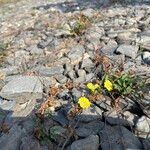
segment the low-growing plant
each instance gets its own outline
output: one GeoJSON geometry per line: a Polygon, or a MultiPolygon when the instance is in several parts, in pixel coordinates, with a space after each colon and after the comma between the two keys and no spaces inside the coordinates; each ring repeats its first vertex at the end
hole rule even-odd
{"type": "MultiPolygon", "coordinates": [[[[103,77],[101,81],[99,81],[99,84],[95,83],[95,84],[90,82],[88,83],[87,84],[87,89],[91,92],[89,93],[91,94],[86,97],[80,97],[78,101],[78,103],[81,109],[86,109],[90,107],[92,103],[96,101],[104,98],[103,95],[106,96],[106,95],[110,97],[112,100],[113,101],[119,98],[120,97],[125,98],[123,97],[136,98],[141,98],[141,91],[140,91],[146,84],[146,80],[144,80],[138,76],[128,73],[116,72],[111,71],[111,73],[107,74],[107,72],[103,77]]],[[[110,70],[108,71],[110,72],[110,70]]]]}
{"type": "Polygon", "coordinates": [[[145,80],[142,80],[139,76],[133,75],[129,73],[121,73],[115,74],[117,73],[112,73],[108,75],[105,75],[105,78],[103,82],[104,83],[104,87],[110,92],[113,94],[117,95],[118,96],[127,96],[131,94],[137,93],[141,87],[145,85],[145,80]],[[106,84],[108,85],[106,85],[105,81],[110,82],[106,84]],[[109,89],[107,89],[107,87],[105,87],[108,86],[109,89]]]}
{"type": "Polygon", "coordinates": [[[76,25],[71,29],[71,33],[75,35],[81,35],[83,33],[86,28],[85,24],[82,22],[79,21],[79,19],[76,23],[76,25]]]}
{"type": "Polygon", "coordinates": [[[78,35],[82,35],[85,31],[90,25],[91,23],[90,24],[90,19],[84,15],[82,14],[80,14],[78,15],[73,18],[75,22],[73,25],[70,25],[70,23],[68,23],[69,27],[69,30],[71,34],[75,36],[78,35]]]}
{"type": "Polygon", "coordinates": [[[134,92],[134,88],[133,90],[134,86],[135,78],[130,76],[129,74],[124,74],[119,77],[115,77],[117,78],[114,80],[114,85],[113,85],[115,90],[117,90],[117,92],[121,95],[126,95],[132,93],[130,92],[134,92]]]}
{"type": "Polygon", "coordinates": [[[56,140],[57,137],[62,134],[61,131],[61,130],[60,126],[52,126],[54,127],[50,128],[49,133],[50,139],[56,140]]]}

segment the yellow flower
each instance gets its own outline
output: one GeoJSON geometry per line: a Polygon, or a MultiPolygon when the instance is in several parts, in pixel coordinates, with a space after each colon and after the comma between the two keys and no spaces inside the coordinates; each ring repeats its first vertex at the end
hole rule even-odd
{"type": "Polygon", "coordinates": [[[90,100],[85,97],[80,97],[78,103],[82,109],[85,109],[90,107],[91,103],[92,102],[88,101],[90,100]]]}
{"type": "Polygon", "coordinates": [[[94,85],[95,89],[96,89],[100,88],[99,84],[96,84],[94,85]]]}
{"type": "Polygon", "coordinates": [[[95,91],[96,90],[100,88],[101,87],[97,84],[94,85],[93,83],[89,83],[88,82],[87,87],[90,91],[94,93],[95,91]]]}
{"type": "Polygon", "coordinates": [[[104,86],[108,91],[112,91],[113,90],[113,86],[110,80],[105,80],[104,85],[104,86]]]}
{"type": "Polygon", "coordinates": [[[87,86],[87,88],[93,92],[95,91],[95,89],[93,83],[88,83],[87,86]]]}

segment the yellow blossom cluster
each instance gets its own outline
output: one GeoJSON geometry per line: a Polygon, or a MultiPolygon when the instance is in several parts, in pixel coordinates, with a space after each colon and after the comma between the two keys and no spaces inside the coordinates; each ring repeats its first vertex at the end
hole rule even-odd
{"type": "Polygon", "coordinates": [[[82,109],[86,109],[90,107],[91,103],[88,98],[84,97],[80,97],[78,103],[82,109]]]}
{"type": "Polygon", "coordinates": [[[112,91],[113,89],[113,85],[110,80],[107,79],[106,81],[105,79],[104,86],[108,91],[112,91]]]}
{"type": "Polygon", "coordinates": [[[88,82],[87,87],[92,93],[95,93],[96,90],[100,89],[100,86],[97,84],[89,83],[88,82]]]}
{"type": "MultiPolygon", "coordinates": [[[[89,99],[85,97],[80,97],[78,101],[79,106],[83,109],[86,109],[90,107],[91,105],[91,103],[89,99]]],[[[91,83],[89,83],[88,82],[87,87],[92,93],[95,93],[96,90],[100,89],[100,85],[91,83]]],[[[110,80],[106,79],[104,82],[104,86],[108,91],[112,91],[113,89],[113,85],[110,80]]]]}

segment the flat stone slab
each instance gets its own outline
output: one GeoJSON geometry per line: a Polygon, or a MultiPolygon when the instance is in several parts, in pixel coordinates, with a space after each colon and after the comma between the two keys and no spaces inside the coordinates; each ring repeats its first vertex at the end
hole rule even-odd
{"type": "Polygon", "coordinates": [[[16,100],[17,103],[24,103],[32,99],[38,99],[42,98],[43,88],[43,86],[41,82],[38,77],[34,76],[21,76],[14,78],[7,83],[2,89],[0,92],[0,96],[7,99],[16,100]]]}
{"type": "Polygon", "coordinates": [[[129,57],[133,59],[135,59],[136,58],[139,47],[137,46],[123,44],[121,45],[117,48],[116,53],[124,54],[124,55],[129,57]]]}
{"type": "Polygon", "coordinates": [[[84,47],[82,45],[78,45],[76,46],[71,48],[68,54],[67,55],[69,59],[70,59],[72,64],[75,64],[81,61],[84,53],[85,51],[84,47]]]}
{"type": "Polygon", "coordinates": [[[138,150],[143,149],[142,146],[142,145],[140,141],[137,137],[134,136],[134,134],[124,127],[122,126],[115,126],[113,127],[107,126],[103,129],[105,130],[100,131],[99,136],[100,134],[101,144],[101,148],[102,150],[106,150],[110,149],[114,150],[131,149],[129,150],[133,149],[131,150],[135,149],[138,150]]]}
{"type": "Polygon", "coordinates": [[[0,109],[6,110],[10,110],[14,107],[15,103],[14,99],[13,101],[9,100],[11,101],[5,100],[0,97],[0,109]]]}
{"type": "Polygon", "coordinates": [[[76,141],[72,143],[71,148],[71,150],[98,150],[99,148],[99,137],[96,135],[90,135],[89,137],[79,140],[76,141]]]}
{"type": "Polygon", "coordinates": [[[46,67],[42,66],[42,67],[37,68],[38,73],[42,76],[51,77],[53,76],[62,74],[64,71],[63,66],[58,66],[46,67]]]}
{"type": "Polygon", "coordinates": [[[24,135],[25,137],[25,130],[21,129],[21,127],[17,125],[15,125],[10,129],[8,134],[3,134],[0,139],[0,149],[3,150],[15,150],[19,149],[19,146],[21,142],[21,139],[24,135]]]}

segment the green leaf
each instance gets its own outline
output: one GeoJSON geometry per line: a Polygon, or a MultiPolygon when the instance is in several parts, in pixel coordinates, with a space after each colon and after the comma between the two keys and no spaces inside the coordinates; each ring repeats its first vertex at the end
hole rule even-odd
{"type": "Polygon", "coordinates": [[[132,91],[131,87],[128,86],[126,89],[126,94],[128,94],[132,91]]]}
{"type": "Polygon", "coordinates": [[[127,86],[125,82],[123,84],[124,89],[125,88],[127,87],[127,86]]]}
{"type": "Polygon", "coordinates": [[[117,80],[117,82],[121,87],[122,85],[122,84],[120,80],[117,80]]]}
{"type": "Polygon", "coordinates": [[[119,85],[115,84],[114,85],[114,89],[118,90],[120,92],[121,91],[121,87],[119,85]]]}
{"type": "Polygon", "coordinates": [[[123,79],[121,80],[125,80],[128,76],[127,74],[123,74],[121,78],[123,79]]]}

